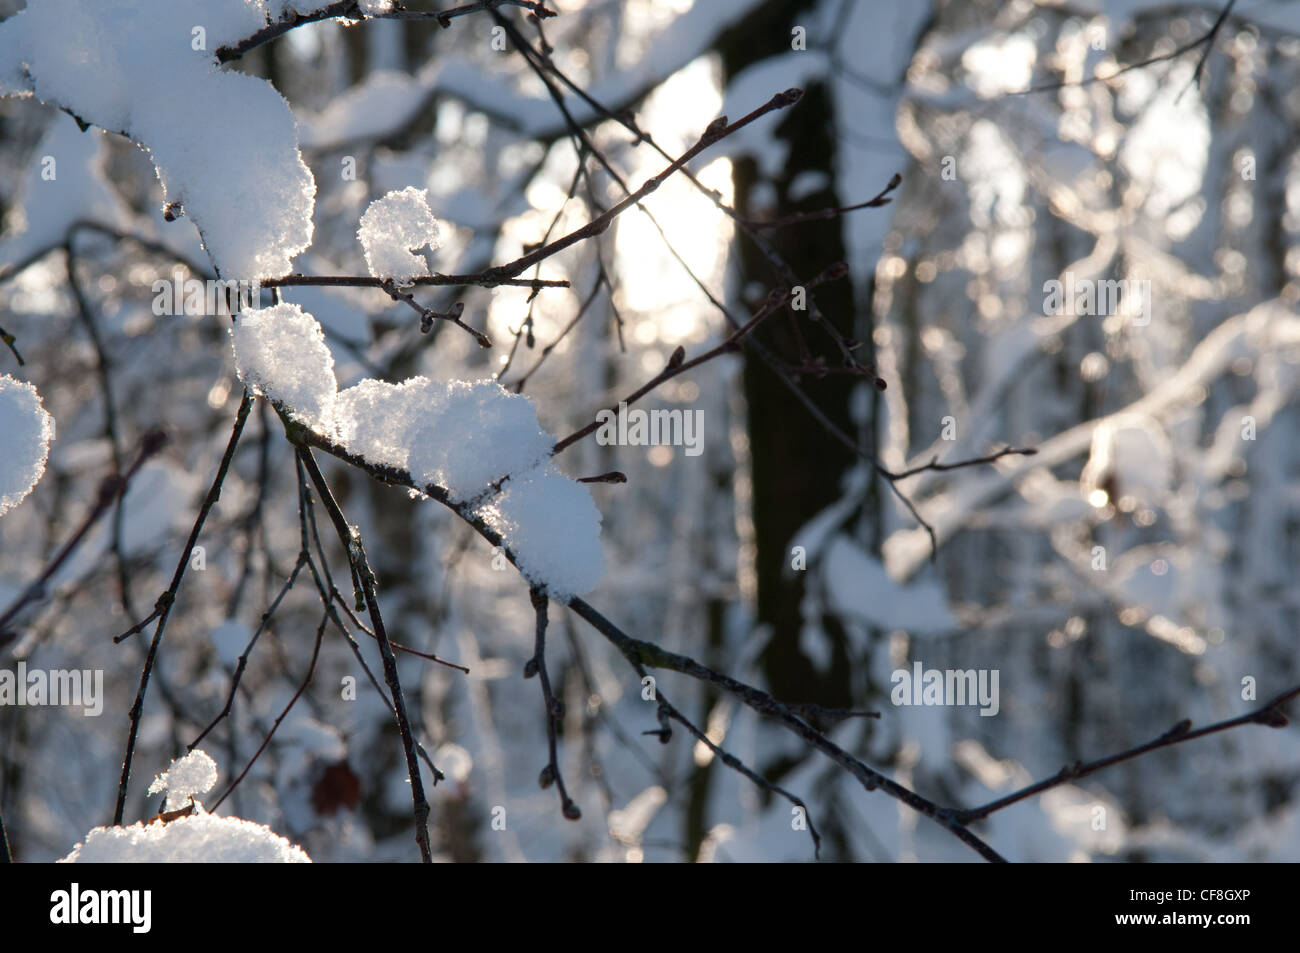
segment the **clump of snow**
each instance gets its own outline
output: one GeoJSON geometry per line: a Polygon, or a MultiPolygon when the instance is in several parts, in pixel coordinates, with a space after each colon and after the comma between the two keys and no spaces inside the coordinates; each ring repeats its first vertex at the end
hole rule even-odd
{"type": "Polygon", "coordinates": [[[282,303],[271,307],[241,312],[231,330],[239,379],[249,388],[279,404],[296,419],[314,428],[323,428],[332,411],[337,389],[332,356],[319,323],[296,304],[282,303]]]}
{"type": "Polygon", "coordinates": [[[34,386],[18,381],[7,374],[0,377],[0,516],[24,499],[43,475],[50,441],[54,433],[54,420],[44,409],[40,396],[34,386]]]}
{"type": "Polygon", "coordinates": [[[137,823],[127,827],[96,827],[60,863],[311,863],[310,858],[302,849],[263,825],[237,818],[219,817],[201,813],[166,822],[137,823]]]}
{"type": "Polygon", "coordinates": [[[227,278],[258,279],[290,272],[291,258],[311,244],[315,183],[299,152],[294,118],[286,102],[267,81],[220,68],[214,53],[224,44],[236,42],[266,26],[267,12],[260,0],[29,0],[27,8],[0,24],[0,95],[32,95],[68,110],[103,129],[127,134],[151,155],[169,202],[179,202],[199,229],[214,264],[227,278]]]}
{"type": "Polygon", "coordinates": [[[318,321],[295,304],[283,303],[271,308],[242,312],[231,330],[239,376],[245,385],[277,402],[287,413],[333,439],[346,450],[370,464],[408,471],[417,487],[436,486],[446,490],[451,500],[488,520],[515,554],[524,575],[559,599],[590,592],[603,573],[599,513],[586,487],[567,478],[548,463],[555,439],[541,428],[531,398],[509,392],[492,380],[436,382],[420,376],[396,385],[369,378],[338,392],[331,356],[318,321]],[[494,485],[500,482],[503,492],[493,498],[494,485]]]}
{"type": "Polygon", "coordinates": [[[176,810],[185,806],[194,795],[205,793],[215,785],[217,778],[217,767],[215,761],[203,751],[197,749],[173,761],[167,770],[156,777],[148,789],[149,795],[167,791],[166,810],[176,810]]]}
{"type": "Polygon", "coordinates": [[[544,587],[553,598],[562,600],[589,592],[599,582],[604,570],[603,552],[600,543],[601,516],[586,486],[569,479],[552,466],[544,466],[508,481],[502,494],[482,511],[487,522],[500,533],[515,555],[521,571],[534,584],[544,587]]]}
{"type": "Polygon", "coordinates": [[[414,278],[429,275],[427,258],[412,253],[426,246],[435,251],[439,243],[438,224],[427,203],[427,190],[408,187],[401,191],[391,191],[382,198],[373,201],[361,218],[358,237],[363,247],[369,273],[375,277],[393,279],[399,286],[410,284],[414,278]]]}
{"type": "Polygon", "coordinates": [[[413,417],[436,396],[440,396],[446,388],[423,377],[416,377],[396,385],[373,379],[366,379],[339,392],[334,405],[333,436],[351,452],[360,455],[370,463],[401,469],[407,469],[409,453],[407,438],[413,417]]]}
{"type": "Polygon", "coordinates": [[[555,440],[541,428],[530,398],[509,392],[492,380],[437,382],[419,376],[397,385],[368,379],[340,392],[335,400],[331,431],[333,436],[351,452],[362,456],[370,463],[408,470],[419,485],[433,484],[448,490],[454,502],[468,502],[483,494],[496,480],[533,469],[547,458],[555,440]]]}
{"type": "Polygon", "coordinates": [[[555,440],[540,428],[532,401],[524,395],[508,393],[496,380],[450,381],[442,395],[433,395],[426,405],[418,408],[408,435],[410,449],[408,467],[418,483],[443,486],[459,501],[471,500],[497,479],[531,469],[547,458],[555,440]]]}

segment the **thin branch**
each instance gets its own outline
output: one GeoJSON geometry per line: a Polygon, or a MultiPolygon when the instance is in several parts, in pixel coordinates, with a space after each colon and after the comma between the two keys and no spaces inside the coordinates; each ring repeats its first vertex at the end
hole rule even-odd
{"type": "MultiPolygon", "coordinates": [[[[114,476],[121,476],[122,450],[111,377],[109,357],[92,310],[77,275],[77,256],[70,236],[65,248],[65,267],[70,289],[77,306],[78,315],[96,354],[96,374],[104,407],[104,430],[110,446],[114,476]]],[[[131,595],[130,579],[124,549],[124,496],[119,496],[114,507],[111,546],[115,559],[120,602],[127,618],[135,617],[136,612],[131,595]]]]}
{"type": "MultiPolygon", "coordinates": [[[[507,286],[512,287],[527,287],[535,290],[543,288],[565,288],[570,286],[570,281],[559,279],[523,279],[512,277],[503,277],[490,270],[474,274],[419,276],[412,279],[412,284],[420,286],[478,286],[488,288],[507,286]]],[[[296,274],[262,280],[259,286],[266,288],[301,286],[346,287],[373,287],[385,290],[385,283],[392,279],[369,276],[349,275],[324,276],[296,274]]]]}
{"type": "MultiPolygon", "coordinates": [[[[135,699],[129,713],[130,724],[114,814],[114,825],[122,825],[134,751],[146,693],[158,650],[164,634],[167,621],[186,571],[190,564],[191,554],[210,511],[220,497],[221,490],[247,419],[252,401],[251,395],[245,390],[237,411],[231,435],[214,479],[201,506],[186,543],[181,553],[169,587],[159,598],[155,607],[158,623],[147,653],[135,699]]],[[[126,635],[117,637],[114,642],[120,642],[126,635]]]]}
{"type": "Polygon", "coordinates": [[[665,650],[655,644],[631,638],[582,599],[575,597],[569,600],[569,607],[606,637],[635,666],[643,665],[659,668],[669,668],[721,686],[757,712],[777,719],[796,735],[850,772],[867,791],[881,790],[943,826],[987,860],[997,862],[1006,861],[1001,855],[958,820],[954,811],[940,806],[873,769],[835,744],[783,704],[764,692],[707,668],[694,660],[665,650]]]}
{"type": "Polygon", "coordinates": [[[895,173],[884,188],[873,198],[857,204],[836,208],[829,208],[789,215],[775,220],[759,221],[751,219],[742,220],[757,230],[772,230],[813,221],[822,221],[836,218],[850,212],[870,208],[881,207],[893,201],[889,196],[902,182],[901,174],[895,173]]]}
{"type": "MultiPolygon", "coordinates": [[[[327,614],[345,640],[362,670],[389,712],[396,718],[396,708],[367,663],[356,640],[340,619],[334,608],[335,603],[343,607],[350,621],[373,638],[374,634],[364,627],[348,609],[333,581],[318,529],[311,497],[311,489],[299,457],[296,453],[294,458],[299,490],[299,521],[303,546],[307,548],[308,530],[320,559],[319,572],[314,560],[309,559],[307,564],[327,614]]],[[[445,780],[445,776],[428,755],[423,745],[416,739],[415,743],[418,755],[429,767],[435,784],[445,780]]],[[[442,663],[451,667],[461,668],[450,663],[442,663]]]]}
{"type": "MultiPolygon", "coordinates": [[[[241,782],[268,745],[277,729],[307,688],[314,676],[325,629],[329,616],[325,612],[317,628],[311,657],[307,674],[289,701],[276,719],[254,754],[243,769],[213,806],[211,810],[214,813],[241,782]]],[[[189,750],[193,750],[192,744],[189,750]]]]}
{"type": "Polygon", "coordinates": [[[501,5],[511,5],[529,10],[531,14],[541,19],[556,17],[557,13],[536,0],[478,0],[478,2],[469,3],[448,10],[429,13],[405,11],[395,15],[398,19],[435,19],[444,29],[449,27],[452,19],[474,12],[492,10],[501,5]]]}
{"type": "Polygon", "coordinates": [[[711,146],[771,112],[793,106],[802,98],[803,91],[795,87],[772,97],[769,101],[733,123],[727,123],[725,116],[714,120],[695,144],[656,175],[650,177],[635,191],[587,224],[507,264],[488,270],[485,275],[495,280],[515,277],[531,266],[583,240],[600,235],[607,230],[617,216],[640,202],[659,188],[665,180],[711,146]]]}
{"type": "Polygon", "coordinates": [[[529,369],[521,375],[515,383],[511,385],[516,393],[521,393],[530,377],[534,374],[569,333],[583,318],[594,301],[603,285],[607,285],[607,279],[602,265],[599,269],[597,277],[587,297],[581,304],[575,316],[570,320],[553,341],[544,347],[537,359],[529,369]]]}
{"type": "Polygon", "coordinates": [[[534,654],[525,666],[524,678],[539,677],[543,697],[548,741],[548,762],[539,776],[539,784],[543,789],[555,784],[559,794],[563,817],[574,822],[581,818],[581,810],[568,794],[559,765],[557,738],[557,727],[564,715],[564,704],[555,697],[552,691],[545,659],[545,638],[548,622],[548,597],[539,589],[534,587],[529,591],[536,618],[534,654]]]}
{"type": "Polygon", "coordinates": [[[411,294],[400,290],[392,279],[386,279],[381,288],[394,299],[407,304],[421,316],[421,332],[427,334],[432,328],[435,320],[447,321],[461,328],[471,335],[482,348],[492,348],[492,342],[486,335],[470,327],[461,320],[464,309],[463,302],[456,302],[449,312],[440,312],[420,305],[411,294]]]}
{"type": "Polygon", "coordinates": [[[445,29],[453,19],[500,5],[510,5],[522,7],[543,18],[553,17],[557,14],[536,0],[483,0],[440,11],[410,11],[397,8],[384,12],[367,13],[359,5],[358,0],[337,0],[314,11],[293,14],[261,29],[236,43],[221,47],[216,52],[217,62],[226,63],[238,59],[248,52],[283,35],[291,30],[311,23],[338,18],[353,20],[435,20],[445,29]]]}
{"type": "Polygon", "coordinates": [[[95,503],[83,519],[80,525],[42,572],[9,606],[0,617],[0,634],[4,631],[24,606],[43,598],[48,583],[67,559],[81,544],[90,530],[125,491],[130,481],[142,464],[165,444],[166,436],[160,431],[152,431],[143,438],[137,457],[128,470],[120,476],[110,475],[101,482],[95,503]]]}
{"type": "MultiPolygon", "coordinates": [[[[510,369],[522,338],[526,341],[527,345],[531,350],[535,343],[533,332],[534,322],[533,316],[537,298],[533,295],[529,297],[527,317],[513,333],[514,337],[511,348],[503,364],[494,374],[494,379],[500,381],[510,369]]],[[[543,245],[548,242],[558,225],[569,202],[574,198],[579,183],[583,177],[586,154],[579,156],[579,163],[572,179],[565,199],[556,209],[539,243],[543,245]]],[[[541,262],[535,266],[534,277],[540,276],[541,262]]],[[[540,171],[540,166],[534,172],[540,171]]]]}
{"type": "Polygon", "coordinates": [[[386,677],[406,758],[411,787],[417,842],[423,863],[432,863],[427,824],[430,807],[425,795],[412,734],[394,655],[388,638],[376,595],[376,578],[368,562],[360,535],[346,520],[308,446],[298,445],[298,456],[316,489],[318,496],[331,519],[359,583],[381,653],[386,677]]]}
{"type": "Polygon", "coordinates": [[[1083,88],[1099,83],[1108,84],[1126,73],[1162,62],[1176,59],[1204,45],[1205,49],[1198,61],[1192,80],[1199,87],[1200,78],[1214,41],[1235,4],[1237,0],[1228,0],[1212,27],[1203,35],[1166,53],[1157,55],[1132,63],[1105,75],[1095,75],[1082,80],[1057,82],[1037,85],[1021,90],[1009,92],[1005,96],[1020,96],[1075,87],[1083,88]]]}
{"type": "Polygon", "coordinates": [[[302,551],[299,555],[291,572],[271,604],[263,614],[259,624],[237,661],[224,706],[218,714],[187,747],[187,751],[193,751],[216,726],[230,714],[248,660],[256,644],[282,601],[292,588],[308,557],[308,552],[302,551]]]}
{"type": "MultiPolygon", "coordinates": [[[[810,810],[804,800],[786,789],[770,781],[749,767],[738,758],[719,746],[669,702],[657,684],[654,690],[660,729],[643,733],[656,735],[662,744],[667,744],[671,737],[671,727],[667,721],[677,721],[699,742],[703,744],[729,768],[745,777],[762,789],[776,794],[802,810],[814,847],[814,857],[820,857],[821,837],[813,821],[810,810]]],[[[633,666],[640,678],[646,677],[645,669],[633,661],[633,666]]]]}
{"type": "MultiPolygon", "coordinates": [[[[470,669],[466,666],[443,659],[435,654],[421,651],[394,640],[390,637],[389,641],[394,650],[430,661],[465,674],[470,674],[470,669]]],[[[359,620],[343,598],[341,593],[336,589],[327,596],[338,604],[353,626],[373,640],[377,641],[377,637],[374,632],[359,620]]]]}
{"type": "Polygon", "coordinates": [[[949,471],[979,465],[992,463],[1008,455],[1034,456],[1038,453],[1037,448],[1014,448],[1009,446],[986,456],[967,459],[951,463],[939,463],[937,454],[929,463],[898,472],[883,471],[883,476],[892,481],[896,481],[927,471],[949,471]]]}
{"type": "Polygon", "coordinates": [[[13,354],[17,361],[19,366],[25,366],[24,360],[16,347],[16,339],[14,335],[0,326],[0,342],[3,342],[13,354]]]}
{"type": "Polygon", "coordinates": [[[1204,46],[1194,71],[1192,82],[1199,90],[1203,72],[1217,36],[1238,0],[1229,0],[1203,40],[1204,46]]]}
{"type": "MultiPolygon", "coordinates": [[[[664,369],[656,376],[623,399],[620,404],[630,405],[666,381],[727,353],[733,353],[741,349],[741,342],[762,322],[784,307],[794,293],[792,288],[773,289],[761,308],[743,325],[735,330],[719,344],[690,360],[686,360],[684,348],[679,346],[673,353],[664,369]]],[[[598,415],[589,424],[556,443],[552,449],[553,456],[599,429],[601,422],[598,415]]],[[[842,263],[836,263],[815,278],[803,283],[802,287],[810,290],[826,282],[843,278],[847,273],[847,267],[842,263]]],[[[618,413],[619,405],[607,409],[609,413],[618,413]]]]}
{"type": "Polygon", "coordinates": [[[1300,684],[1278,695],[1254,711],[1193,730],[1190,718],[1180,721],[1168,731],[1151,741],[1110,756],[1086,763],[1076,762],[1063,768],[1055,776],[1035,783],[980,807],[956,812],[961,823],[982,819],[999,810],[1061,784],[1087,776],[1111,765],[1132,759],[1149,752],[1248,724],[1257,724],[1272,728],[1285,728],[1289,723],[1281,708],[1300,694],[1300,684]]]}

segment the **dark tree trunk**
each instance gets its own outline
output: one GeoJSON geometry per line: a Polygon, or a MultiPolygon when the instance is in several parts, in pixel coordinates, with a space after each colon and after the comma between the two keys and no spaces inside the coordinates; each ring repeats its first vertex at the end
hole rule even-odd
{"type": "MultiPolygon", "coordinates": [[[[833,663],[828,672],[819,673],[799,648],[805,573],[789,571],[796,532],[814,516],[840,497],[842,477],[856,457],[828,434],[774,372],[759,359],[747,354],[742,384],[748,406],[756,554],[758,621],[772,630],[761,660],[770,689],[783,699],[847,707],[851,705],[847,658],[839,627],[833,620],[817,620],[833,641],[833,663]]],[[[836,190],[833,104],[826,86],[812,84],[797,107],[781,114],[772,135],[788,149],[785,164],[769,181],[752,158],[738,159],[734,174],[737,210],[744,217],[776,217],[842,204],[836,190]],[[790,186],[803,173],[823,173],[824,186],[792,199],[790,186]],[[758,187],[772,187],[776,205],[756,207],[758,187]]],[[[792,29],[807,21],[809,4],[775,0],[762,6],[723,36],[719,44],[727,83],[739,71],[770,56],[792,54],[792,29]]],[[[839,218],[763,233],[798,278],[808,280],[846,257],[839,218]]],[[[790,311],[769,319],[754,335],[767,349],[793,364],[823,356],[829,368],[841,366],[840,351],[807,311],[790,311]]],[[[786,285],[760,248],[741,235],[735,248],[743,307],[754,311],[770,289],[786,285]]],[[[817,379],[806,375],[800,383],[822,412],[846,433],[855,433],[848,402],[856,380],[844,374],[817,379]]],[[[854,299],[850,280],[821,285],[814,294],[822,314],[846,339],[854,337],[854,299]]]]}

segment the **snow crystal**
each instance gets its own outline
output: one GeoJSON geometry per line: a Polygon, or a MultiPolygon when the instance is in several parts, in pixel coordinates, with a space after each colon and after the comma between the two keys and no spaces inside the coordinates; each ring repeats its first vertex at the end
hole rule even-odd
{"type": "Polygon", "coordinates": [[[363,246],[368,269],[372,276],[392,279],[399,285],[409,285],[414,278],[429,275],[428,263],[424,256],[411,253],[427,245],[433,251],[439,246],[438,224],[427,203],[427,190],[408,187],[401,191],[391,191],[381,199],[374,200],[361,218],[358,237],[363,246]]]}
{"type": "Polygon", "coordinates": [[[409,469],[417,482],[445,487],[457,501],[472,500],[497,479],[531,469],[547,458],[555,440],[540,428],[532,401],[524,395],[510,393],[493,380],[451,381],[441,399],[431,399],[419,411],[409,435],[409,469]]]}
{"type": "Polygon", "coordinates": [[[266,396],[304,423],[315,428],[323,428],[334,404],[337,387],[333,369],[333,357],[325,342],[323,332],[315,318],[294,304],[283,303],[271,307],[241,312],[231,330],[238,374],[241,381],[255,392],[266,396]]]}
{"type": "Polygon", "coordinates": [[[254,33],[267,23],[262,0],[95,0],[30,0],[26,9],[0,24],[0,95],[35,95],[43,101],[64,107],[100,128],[129,135],[151,155],[168,200],[180,203],[199,229],[214,264],[228,278],[258,279],[290,272],[290,259],[311,244],[315,183],[299,152],[294,118],[286,102],[266,80],[218,68],[215,50],[254,33]]]}
{"type": "Polygon", "coordinates": [[[482,512],[488,523],[499,532],[516,557],[521,571],[532,583],[545,587],[551,597],[561,600],[586,594],[598,583],[604,571],[603,552],[599,540],[601,516],[586,486],[569,479],[552,466],[541,467],[522,477],[514,477],[505,485],[504,493],[482,512]]]}
{"type": "Polygon", "coordinates": [[[197,814],[166,822],[137,823],[128,827],[96,827],[61,862],[70,863],[310,863],[310,857],[300,848],[263,825],[241,819],[197,814]]]}
{"type": "Polygon", "coordinates": [[[215,761],[203,751],[197,749],[173,761],[167,770],[155,778],[148,790],[149,795],[167,791],[165,810],[174,811],[186,806],[194,795],[205,793],[215,785],[217,778],[217,767],[215,761]]]}
{"type": "Polygon", "coordinates": [[[53,418],[44,410],[40,396],[34,386],[18,381],[7,374],[0,377],[0,516],[20,503],[43,476],[49,445],[54,433],[53,418]]]}

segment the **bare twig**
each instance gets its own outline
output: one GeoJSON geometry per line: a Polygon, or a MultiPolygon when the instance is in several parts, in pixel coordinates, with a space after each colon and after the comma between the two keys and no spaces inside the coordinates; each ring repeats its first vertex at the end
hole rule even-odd
{"type": "Polygon", "coordinates": [[[460,327],[472,336],[482,348],[492,348],[492,342],[486,335],[470,327],[462,321],[461,316],[465,310],[462,302],[456,302],[449,312],[439,312],[419,304],[410,293],[401,291],[393,280],[386,279],[381,288],[394,299],[407,304],[421,315],[421,333],[429,333],[435,320],[443,320],[460,327]]]}
{"type": "Polygon", "coordinates": [[[529,591],[536,618],[534,654],[525,667],[524,678],[539,677],[543,696],[548,742],[548,762],[539,776],[539,784],[543,788],[555,785],[560,796],[562,814],[566,819],[574,821],[581,819],[581,810],[568,794],[559,765],[557,739],[557,726],[564,717],[564,704],[555,697],[552,691],[545,659],[545,638],[548,622],[548,598],[540,589],[534,587],[529,591]]]}
{"type": "Polygon", "coordinates": [[[311,12],[294,14],[269,25],[238,42],[218,49],[215,54],[218,61],[224,63],[240,58],[246,53],[283,35],[293,29],[310,23],[339,18],[356,20],[377,19],[412,20],[435,20],[445,28],[456,18],[504,4],[522,7],[541,17],[554,17],[555,13],[536,0],[483,0],[440,11],[410,11],[398,8],[378,13],[368,13],[359,6],[357,0],[334,0],[336,1],[311,12]]]}
{"type": "Polygon", "coordinates": [[[530,377],[538,370],[559,344],[582,319],[594,301],[602,286],[607,284],[607,279],[602,265],[587,297],[581,304],[574,317],[570,320],[553,341],[544,347],[537,359],[529,369],[525,372],[511,385],[516,393],[521,393],[530,377]]]}
{"type": "Polygon", "coordinates": [[[1276,696],[1254,711],[1193,730],[1191,719],[1184,719],[1156,739],[1110,756],[1086,763],[1078,762],[1064,767],[1055,776],[1035,783],[980,807],[957,812],[958,818],[964,823],[984,818],[999,810],[1061,784],[1087,776],[1111,765],[1132,759],[1149,752],[1245,725],[1256,724],[1274,728],[1284,728],[1290,723],[1281,708],[1300,694],[1300,684],[1276,696]]]}
{"type": "MultiPolygon", "coordinates": [[[[133,757],[145,697],[158,650],[161,643],[169,616],[190,561],[192,552],[210,511],[218,499],[251,407],[251,396],[245,391],[237,411],[231,435],[214,479],[201,506],[186,543],[180,555],[168,589],[158,598],[155,608],[158,623],[146,655],[136,696],[129,713],[130,724],[114,814],[114,824],[120,825],[123,819],[133,757]]],[[[114,640],[119,643],[126,635],[114,640]]]]}
{"type": "Polygon", "coordinates": [[[763,221],[745,220],[749,225],[758,230],[772,230],[813,221],[821,221],[833,219],[853,211],[884,206],[891,202],[890,193],[897,189],[902,181],[901,175],[895,173],[884,188],[873,198],[857,204],[836,208],[821,209],[809,212],[792,214],[779,219],[763,221]]]}
{"type": "Polygon", "coordinates": [[[1006,456],[1013,455],[1032,456],[1038,453],[1037,448],[1014,448],[1009,446],[988,455],[944,464],[939,463],[937,455],[928,463],[902,471],[896,472],[884,471],[884,475],[893,482],[925,471],[947,471],[992,463],[1006,456]]]}
{"type": "Polygon", "coordinates": [[[275,612],[296,581],[299,573],[308,560],[308,554],[305,550],[300,552],[292,570],[276,597],[264,613],[256,630],[238,659],[223,708],[186,748],[192,752],[220,722],[230,714],[248,659],[275,612]]]}
{"type": "MultiPolygon", "coordinates": [[[[763,306],[743,325],[734,331],[720,343],[694,358],[686,361],[684,348],[679,346],[673,353],[664,369],[656,376],[626,397],[620,403],[630,405],[668,380],[727,353],[733,353],[740,350],[742,341],[759,324],[784,307],[794,293],[792,287],[772,291],[763,306]]],[[[552,454],[557,454],[600,428],[600,419],[593,419],[589,424],[556,443],[552,449],[552,454]]],[[[845,265],[838,263],[825,270],[822,274],[804,283],[802,287],[812,289],[826,282],[842,278],[848,273],[845,265]]],[[[615,414],[619,408],[616,404],[609,412],[615,414]]]]}
{"type": "MultiPolygon", "coordinates": [[[[687,657],[668,652],[651,643],[635,640],[625,634],[583,600],[573,596],[566,601],[568,605],[618,647],[632,664],[669,668],[716,685],[736,696],[754,710],[778,719],[808,744],[826,754],[856,777],[867,790],[880,789],[935,820],[987,859],[997,861],[1005,859],[955,818],[951,810],[941,807],[881,774],[838,747],[793,711],[767,693],[707,667],[687,657]]],[[[385,466],[376,466],[332,443],[326,436],[304,429],[295,435],[304,443],[352,463],[382,482],[416,489],[451,509],[492,545],[499,548],[511,563],[517,565],[514,555],[501,537],[469,505],[453,501],[447,489],[432,485],[419,486],[407,471],[385,466]]]]}
{"type": "Polygon", "coordinates": [[[125,491],[130,480],[144,462],[165,444],[167,437],[160,431],[153,431],[145,436],[135,460],[125,473],[120,476],[111,475],[102,481],[95,502],[79,526],[41,573],[9,606],[0,617],[0,633],[4,632],[6,628],[25,606],[42,598],[45,594],[47,585],[67,559],[81,544],[94,525],[125,491]]]}
{"type": "Polygon", "coordinates": [[[1126,73],[1162,62],[1178,59],[1190,51],[1205,46],[1196,66],[1192,82],[1199,87],[1201,75],[1215,40],[1237,0],[1228,0],[1215,22],[1205,34],[1166,53],[1152,56],[1143,60],[1129,64],[1105,75],[1095,75],[1082,80],[1057,82],[1035,85],[1022,90],[1010,92],[1006,96],[1019,96],[1074,87],[1086,87],[1099,83],[1108,84],[1126,73]]]}
{"type": "Polygon", "coordinates": [[[786,706],[766,693],[711,670],[690,658],[669,652],[656,645],[629,637],[583,600],[575,597],[569,601],[569,607],[611,641],[633,665],[669,668],[721,686],[757,712],[775,718],[808,744],[825,754],[852,774],[867,791],[881,790],[943,826],[987,860],[1001,862],[1004,858],[956,818],[955,811],[942,807],[871,768],[832,742],[786,706]]]}
{"type": "MultiPolygon", "coordinates": [[[[569,287],[571,282],[561,279],[521,279],[513,277],[503,277],[490,271],[472,274],[418,276],[412,279],[412,284],[420,286],[478,286],[488,288],[507,286],[512,287],[527,287],[532,289],[569,287]]],[[[385,290],[384,286],[390,279],[367,276],[338,275],[334,276],[302,275],[296,273],[278,278],[266,279],[259,283],[264,288],[304,286],[341,287],[373,287],[385,290]]]]}
{"type": "Polygon", "coordinates": [[[376,578],[369,564],[360,535],[346,520],[308,447],[299,445],[298,456],[334,526],[357,578],[380,650],[390,694],[403,744],[410,781],[416,827],[416,838],[423,862],[432,863],[427,824],[430,807],[425,795],[416,754],[416,749],[406,709],[395,658],[386,631],[376,595],[376,578]]]}
{"type": "MultiPolygon", "coordinates": [[[[322,618],[317,628],[310,662],[306,675],[294,694],[276,719],[254,754],[237,777],[233,779],[230,785],[212,807],[214,813],[241,782],[268,745],[277,729],[309,685],[314,675],[325,630],[329,618],[327,612],[322,618]]],[[[194,744],[189,749],[193,750],[194,744]]]]}
{"type": "Polygon", "coordinates": [[[13,354],[20,367],[25,364],[24,360],[16,347],[16,339],[14,335],[0,326],[0,342],[3,342],[13,354]]]}
{"type": "Polygon", "coordinates": [[[618,215],[636,205],[659,188],[666,179],[712,145],[771,112],[793,106],[803,97],[802,89],[789,89],[772,97],[769,101],[731,124],[724,117],[720,117],[710,124],[696,143],[656,175],[650,177],[635,191],[587,224],[507,264],[488,270],[485,275],[494,280],[513,278],[531,266],[583,240],[602,234],[618,215]]]}

